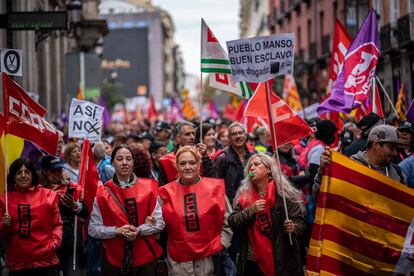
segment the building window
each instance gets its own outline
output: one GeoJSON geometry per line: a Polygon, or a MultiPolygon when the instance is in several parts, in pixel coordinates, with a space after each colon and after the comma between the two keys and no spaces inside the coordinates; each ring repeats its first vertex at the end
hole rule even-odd
{"type": "Polygon", "coordinates": [[[398,20],[399,16],[399,0],[390,0],[390,22],[396,22],[398,20]]]}
{"type": "Polygon", "coordinates": [[[338,3],[339,2],[335,1],[333,3],[333,9],[334,19],[337,19],[338,17],[338,3]]]}
{"type": "Polygon", "coordinates": [[[312,29],[312,24],[311,19],[308,19],[307,26],[307,32],[308,40],[308,44],[309,46],[312,41],[312,35],[311,37],[312,29]]]}
{"type": "Polygon", "coordinates": [[[367,0],[348,0],[346,6],[346,27],[349,31],[349,33],[353,36],[356,34],[360,26],[367,15],[368,13],[369,5],[369,1],[367,0]]]}
{"type": "Polygon", "coordinates": [[[301,29],[300,25],[297,29],[297,43],[298,47],[296,48],[301,49],[302,44],[301,41],[301,29]]]}
{"type": "Polygon", "coordinates": [[[384,23],[383,12],[383,0],[375,0],[374,4],[374,8],[377,14],[378,24],[378,28],[380,29],[381,25],[382,27],[384,23]]]}

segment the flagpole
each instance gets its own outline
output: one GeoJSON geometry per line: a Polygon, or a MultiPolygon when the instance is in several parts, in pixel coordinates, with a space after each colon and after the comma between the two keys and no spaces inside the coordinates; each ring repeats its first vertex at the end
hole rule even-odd
{"type": "Polygon", "coordinates": [[[373,78],[372,83],[372,111],[373,113],[377,113],[376,97],[376,93],[375,91],[376,87],[376,83],[375,78],[373,78]]]}
{"type": "Polygon", "coordinates": [[[6,131],[6,127],[7,121],[6,123],[6,118],[4,118],[4,133],[3,131],[4,141],[3,151],[4,157],[4,168],[3,166],[4,172],[4,182],[5,200],[5,210],[7,215],[9,214],[8,209],[8,192],[7,173],[7,154],[6,131]]]}
{"type": "MultiPolygon", "coordinates": [[[[282,178],[282,173],[280,167],[280,161],[278,151],[278,147],[276,134],[274,126],[274,121],[275,123],[274,115],[271,106],[270,91],[268,83],[268,81],[265,81],[266,92],[267,96],[267,100],[270,116],[270,121],[271,125],[270,129],[272,130],[273,134],[274,141],[275,147],[275,154],[277,165],[277,169],[279,177],[279,182],[282,188],[281,190],[282,194],[283,202],[285,213],[286,219],[289,220],[289,218],[285,194],[283,187],[282,178]]],[[[290,232],[289,235],[290,245],[293,245],[292,236],[290,232]]]]}
{"type": "Polygon", "coordinates": [[[398,119],[399,119],[399,117],[398,113],[395,108],[385,89],[377,76],[375,78],[380,86],[384,94],[388,100],[398,119]]]}
{"type": "MultiPolygon", "coordinates": [[[[199,127],[200,133],[200,143],[203,143],[202,119],[202,108],[203,100],[202,102],[203,90],[203,75],[200,67],[200,100],[199,98],[200,104],[199,109],[200,119],[200,123],[199,127]]],[[[200,43],[200,60],[201,60],[203,56],[202,57],[203,33],[203,18],[201,18],[201,22],[200,43]]]]}

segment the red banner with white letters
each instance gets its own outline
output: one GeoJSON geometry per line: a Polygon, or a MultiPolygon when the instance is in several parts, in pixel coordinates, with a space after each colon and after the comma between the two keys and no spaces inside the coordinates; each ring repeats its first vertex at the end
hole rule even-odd
{"type": "Polygon", "coordinates": [[[56,154],[58,139],[58,133],[54,126],[47,122],[44,118],[47,112],[42,106],[37,103],[16,83],[10,78],[7,74],[3,73],[3,97],[4,109],[5,133],[11,134],[25,139],[37,144],[40,147],[47,152],[52,155],[56,154]]]}

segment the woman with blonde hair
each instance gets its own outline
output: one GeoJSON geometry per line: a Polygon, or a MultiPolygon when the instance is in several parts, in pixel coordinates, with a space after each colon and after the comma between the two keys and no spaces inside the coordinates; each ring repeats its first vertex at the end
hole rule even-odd
{"type": "Polygon", "coordinates": [[[167,246],[169,275],[192,276],[203,275],[213,275],[219,267],[214,265],[213,256],[220,253],[225,248],[229,248],[232,232],[227,223],[227,218],[231,211],[231,206],[225,195],[225,185],[222,179],[209,178],[200,176],[201,157],[197,149],[193,146],[184,146],[177,151],[176,158],[176,164],[179,175],[178,179],[163,186],[159,189],[162,205],[162,211],[165,222],[168,237],[167,246]]]}
{"type": "Polygon", "coordinates": [[[279,175],[275,161],[267,155],[260,153],[254,155],[249,159],[244,171],[244,179],[236,195],[233,212],[229,217],[229,225],[235,230],[240,230],[242,238],[240,252],[237,265],[237,275],[303,275],[303,268],[300,255],[299,242],[305,230],[304,211],[301,192],[293,187],[283,175],[279,175]],[[285,197],[289,219],[285,215],[283,195],[285,197]],[[291,235],[293,243],[291,246],[289,235],[291,235]]]}

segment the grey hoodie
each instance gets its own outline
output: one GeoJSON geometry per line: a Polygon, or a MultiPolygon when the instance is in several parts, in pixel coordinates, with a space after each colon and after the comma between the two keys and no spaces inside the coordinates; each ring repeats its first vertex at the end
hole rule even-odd
{"type": "MultiPolygon", "coordinates": [[[[407,182],[406,177],[401,169],[398,165],[391,163],[389,165],[381,169],[377,169],[372,167],[371,168],[387,176],[385,168],[387,168],[388,173],[388,177],[389,177],[407,186],[407,182]]],[[[314,180],[314,184],[312,188],[312,192],[316,201],[317,197],[319,193],[322,177],[322,175],[318,172],[315,177],[314,180]]],[[[366,156],[365,151],[359,151],[358,153],[351,156],[350,158],[353,159],[366,166],[369,166],[369,164],[367,160],[366,161],[366,156]]]]}
{"type": "MultiPolygon", "coordinates": [[[[386,167],[379,169],[375,168],[371,166],[371,168],[387,176],[386,172],[386,168],[388,172],[388,177],[389,177],[401,183],[406,185],[407,181],[405,176],[402,171],[402,170],[398,165],[391,163],[386,166],[386,167]]],[[[364,151],[359,151],[358,153],[351,156],[351,158],[369,167],[369,163],[366,158],[366,152],[364,151]]]]}

